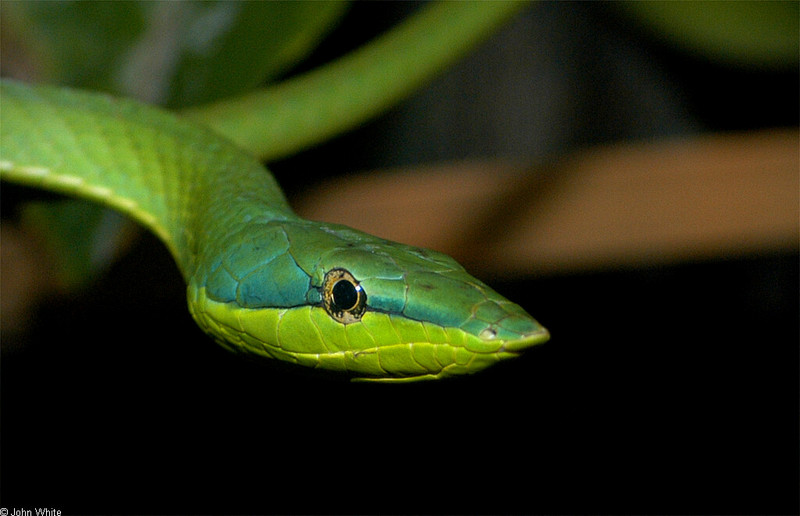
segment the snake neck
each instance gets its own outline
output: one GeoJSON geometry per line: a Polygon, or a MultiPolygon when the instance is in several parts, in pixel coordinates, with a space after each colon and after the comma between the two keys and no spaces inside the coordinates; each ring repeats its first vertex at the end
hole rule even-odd
{"type": "MultiPolygon", "coordinates": [[[[274,183],[274,179],[263,168],[261,176],[235,184],[226,184],[223,180],[197,194],[198,199],[197,208],[186,215],[191,219],[182,226],[177,235],[180,239],[177,259],[187,283],[192,283],[196,286],[204,286],[208,281],[209,275],[225,261],[233,261],[239,268],[247,266],[238,264],[246,260],[246,256],[270,255],[270,246],[277,245],[264,239],[265,227],[291,220],[299,220],[298,216],[291,210],[277,187],[269,188],[265,184],[254,188],[242,188],[243,184],[262,183],[274,183]]],[[[242,274],[239,270],[230,272],[242,274]]]]}

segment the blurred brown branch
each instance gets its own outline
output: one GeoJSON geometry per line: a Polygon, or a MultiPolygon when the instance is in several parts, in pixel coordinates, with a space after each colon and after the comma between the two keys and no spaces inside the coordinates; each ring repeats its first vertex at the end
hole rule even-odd
{"type": "Polygon", "coordinates": [[[795,130],[776,130],[743,134],[711,135],[660,142],[629,144],[585,150],[544,168],[488,162],[447,164],[418,170],[372,172],[310,189],[293,203],[303,217],[345,224],[390,239],[447,252],[474,272],[501,276],[530,275],[656,263],[668,263],[798,249],[800,179],[800,137],[795,130]]]}

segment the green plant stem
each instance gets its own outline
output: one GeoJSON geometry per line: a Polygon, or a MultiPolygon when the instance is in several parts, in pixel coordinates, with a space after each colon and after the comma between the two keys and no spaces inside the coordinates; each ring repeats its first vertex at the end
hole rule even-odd
{"type": "Polygon", "coordinates": [[[267,88],[254,91],[241,96],[185,110],[183,114],[211,128],[263,159],[272,160],[297,152],[357,126],[405,98],[492,33],[527,3],[517,1],[483,1],[479,2],[441,2],[426,6],[393,29],[361,48],[325,66],[267,88]]]}

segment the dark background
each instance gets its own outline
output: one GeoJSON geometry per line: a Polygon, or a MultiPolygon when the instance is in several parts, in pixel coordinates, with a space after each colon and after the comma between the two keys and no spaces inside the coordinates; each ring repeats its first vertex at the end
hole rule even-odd
{"type": "MultiPolygon", "coordinates": [[[[602,271],[486,281],[533,313],[554,334],[551,342],[474,377],[432,383],[397,385],[354,384],[277,364],[248,361],[224,351],[201,333],[185,309],[184,288],[171,258],[154,237],[146,236],[108,273],[78,297],[51,299],[39,308],[33,331],[19,338],[23,350],[2,354],[1,491],[3,507],[56,507],[65,513],[503,513],[798,513],[798,254],[791,252],[671,265],[607,266],[602,271]]],[[[270,165],[291,197],[318,178],[366,169],[477,157],[524,157],[532,160],[592,145],[676,135],[798,125],[798,71],[743,70],[685,55],[648,39],[608,5],[545,3],[535,7],[473,56],[415,97],[368,126],[301,155],[270,165]]],[[[307,66],[329,59],[368,38],[364,19],[391,25],[413,6],[368,7],[360,3],[307,66]]]]}

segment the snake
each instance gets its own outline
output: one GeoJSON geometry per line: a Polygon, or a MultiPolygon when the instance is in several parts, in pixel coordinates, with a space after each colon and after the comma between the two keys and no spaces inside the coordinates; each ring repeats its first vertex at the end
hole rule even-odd
{"type": "Polygon", "coordinates": [[[215,132],[178,114],[130,99],[107,94],[3,79],[0,83],[0,179],[89,200],[120,211],[153,232],[166,245],[186,283],[188,311],[201,329],[228,350],[336,372],[358,381],[407,382],[472,374],[549,340],[549,332],[522,308],[472,276],[452,258],[439,252],[388,241],[345,226],[308,220],[294,214],[275,178],[256,157],[215,132]]]}

